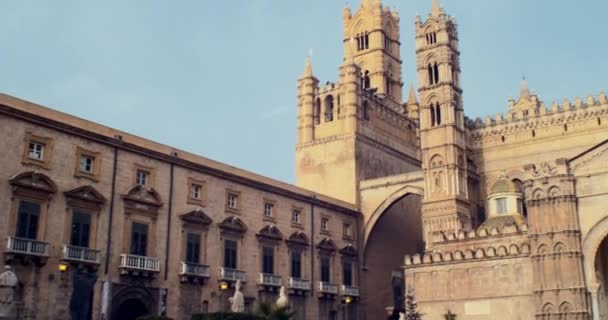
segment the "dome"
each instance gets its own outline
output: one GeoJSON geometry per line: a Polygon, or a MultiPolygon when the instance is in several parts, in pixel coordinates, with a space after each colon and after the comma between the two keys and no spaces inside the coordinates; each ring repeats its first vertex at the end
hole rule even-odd
{"type": "Polygon", "coordinates": [[[505,193],[521,193],[520,189],[517,184],[510,180],[505,176],[504,175],[491,187],[490,192],[490,194],[505,193]]]}
{"type": "Polygon", "coordinates": [[[478,230],[484,229],[488,229],[496,228],[500,230],[507,226],[515,225],[520,227],[526,223],[526,218],[522,215],[507,215],[503,216],[494,216],[489,218],[483,223],[478,227],[478,230]]]}

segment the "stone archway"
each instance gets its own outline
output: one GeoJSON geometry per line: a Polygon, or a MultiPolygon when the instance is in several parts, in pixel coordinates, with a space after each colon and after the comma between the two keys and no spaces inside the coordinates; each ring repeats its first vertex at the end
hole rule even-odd
{"type": "Polygon", "coordinates": [[[112,315],[110,320],[135,320],[139,317],[146,315],[155,314],[157,313],[157,295],[155,296],[151,291],[144,287],[126,286],[122,288],[119,288],[112,297],[112,315]]]}
{"type": "Polygon", "coordinates": [[[591,301],[594,320],[604,319],[608,319],[608,259],[608,230],[608,216],[601,220],[592,228],[583,241],[583,250],[585,277],[586,286],[591,296],[591,301]]]}
{"type": "Polygon", "coordinates": [[[365,239],[363,256],[364,268],[371,271],[365,274],[363,286],[366,293],[366,313],[374,319],[382,319],[386,317],[386,307],[402,308],[401,303],[404,283],[401,276],[401,271],[403,263],[403,257],[407,254],[413,254],[422,250],[424,246],[422,235],[422,222],[420,209],[422,201],[422,196],[417,188],[405,187],[392,194],[382,202],[366,222],[365,227],[365,239]]]}

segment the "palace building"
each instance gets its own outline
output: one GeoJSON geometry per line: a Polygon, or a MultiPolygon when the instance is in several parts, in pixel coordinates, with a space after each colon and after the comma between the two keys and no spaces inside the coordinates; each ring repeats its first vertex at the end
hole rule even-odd
{"type": "MultiPolygon", "coordinates": [[[[162,314],[178,320],[190,319],[191,314],[227,310],[236,280],[241,280],[247,309],[252,310],[257,303],[276,301],[281,285],[287,289],[297,319],[378,320],[404,308],[404,292],[411,290],[425,319],[441,319],[449,312],[464,320],[497,319],[608,319],[608,151],[608,96],[602,94],[547,104],[522,81],[518,99],[509,99],[505,112],[475,120],[466,117],[460,78],[460,52],[457,22],[434,0],[428,16],[415,18],[415,44],[418,90],[410,89],[406,100],[403,95],[399,13],[376,0],[363,0],[355,12],[346,6],[342,14],[344,58],[336,81],[320,86],[309,58],[297,83],[296,186],[242,170],[13,97],[0,94],[0,240],[0,267],[12,269],[18,281],[10,297],[15,307],[11,316],[21,319],[133,319],[146,314],[162,314]]],[[[14,277],[1,277],[4,293],[14,277]]],[[[7,310],[1,300],[0,320],[7,310]]]]}

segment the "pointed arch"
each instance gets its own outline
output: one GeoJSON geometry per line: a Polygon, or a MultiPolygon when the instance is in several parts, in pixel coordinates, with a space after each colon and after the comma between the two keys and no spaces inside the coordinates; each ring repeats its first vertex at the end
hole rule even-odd
{"type": "Polygon", "coordinates": [[[334,98],[332,94],[328,95],[324,98],[325,110],[325,122],[332,122],[334,119],[334,98]]]}

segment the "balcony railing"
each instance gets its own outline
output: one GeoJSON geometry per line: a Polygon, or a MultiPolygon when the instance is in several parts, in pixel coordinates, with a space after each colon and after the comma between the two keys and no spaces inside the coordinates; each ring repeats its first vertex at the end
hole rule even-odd
{"type": "Polygon", "coordinates": [[[100,264],[100,251],[91,249],[85,247],[81,247],[68,245],[64,245],[63,250],[63,259],[67,261],[81,262],[83,263],[100,264]]]}
{"type": "Polygon", "coordinates": [[[318,281],[318,291],[322,293],[334,294],[338,294],[338,286],[334,284],[329,283],[320,281],[319,283],[318,281]]]}
{"type": "Polygon", "coordinates": [[[341,294],[347,296],[355,297],[359,297],[359,288],[357,287],[342,285],[341,288],[341,294]]]}
{"type": "Polygon", "coordinates": [[[43,257],[49,257],[49,243],[45,242],[22,238],[13,237],[9,237],[7,243],[7,248],[6,252],[10,253],[19,254],[29,255],[43,257]]]}
{"type": "Polygon", "coordinates": [[[260,273],[259,276],[259,280],[258,280],[260,285],[271,286],[276,286],[278,287],[282,285],[282,281],[281,276],[276,275],[272,274],[260,273]]]}
{"type": "Polygon", "coordinates": [[[137,270],[141,271],[158,272],[160,271],[160,262],[158,258],[154,257],[141,256],[137,255],[129,254],[121,254],[120,266],[121,268],[137,270]]]}
{"type": "Polygon", "coordinates": [[[186,262],[182,262],[182,268],[180,274],[180,275],[209,278],[210,277],[209,266],[205,265],[202,265],[194,263],[186,262]]]}
{"type": "Polygon", "coordinates": [[[220,280],[232,281],[236,281],[239,280],[242,282],[246,282],[247,280],[247,276],[246,272],[234,269],[227,268],[223,267],[220,267],[220,280]]]}
{"type": "Polygon", "coordinates": [[[311,288],[311,284],[309,280],[300,279],[298,278],[291,277],[290,276],[288,285],[290,289],[305,290],[310,290],[311,288]]]}

